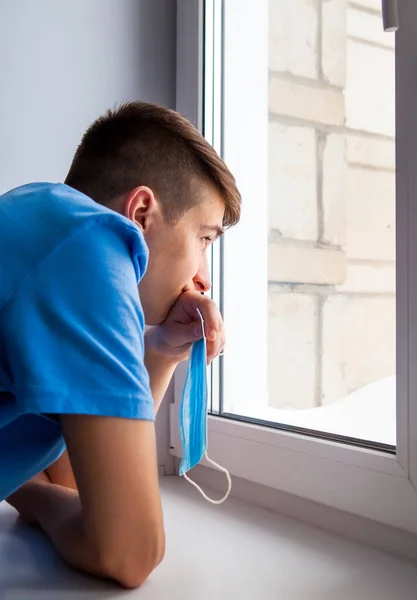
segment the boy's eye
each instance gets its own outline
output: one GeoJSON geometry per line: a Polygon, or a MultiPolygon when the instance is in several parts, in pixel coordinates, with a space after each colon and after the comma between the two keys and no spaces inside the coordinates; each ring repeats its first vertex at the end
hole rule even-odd
{"type": "Polygon", "coordinates": [[[213,241],[214,240],[210,237],[204,237],[202,238],[205,244],[205,246],[206,246],[210,245],[213,241]]]}

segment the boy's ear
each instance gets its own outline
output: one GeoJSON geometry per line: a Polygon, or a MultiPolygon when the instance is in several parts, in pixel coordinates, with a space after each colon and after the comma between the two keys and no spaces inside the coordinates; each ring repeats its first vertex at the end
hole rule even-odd
{"type": "Polygon", "coordinates": [[[136,223],[145,232],[149,224],[149,220],[154,214],[157,209],[157,202],[153,192],[148,186],[139,186],[127,194],[124,207],[124,216],[136,223]]]}

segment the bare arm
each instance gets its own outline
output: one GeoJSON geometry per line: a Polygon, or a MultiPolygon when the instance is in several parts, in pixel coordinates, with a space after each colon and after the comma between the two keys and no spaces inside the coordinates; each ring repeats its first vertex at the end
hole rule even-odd
{"type": "MultiPolygon", "coordinates": [[[[159,408],[170,382],[178,361],[166,357],[153,348],[149,335],[151,330],[148,330],[145,339],[145,365],[149,374],[151,391],[154,399],[155,414],[158,412],[159,408]]],[[[67,451],[65,451],[61,457],[54,463],[45,470],[50,482],[67,487],[73,490],[77,490],[77,485],[67,451]]]]}
{"type": "Polygon", "coordinates": [[[58,485],[70,488],[70,489],[77,490],[77,486],[67,451],[65,451],[60,458],[47,468],[45,472],[49,481],[58,485]]]}
{"type": "MultiPolygon", "coordinates": [[[[145,365],[149,373],[152,395],[154,399],[155,415],[158,411],[175,369],[177,363],[167,359],[156,351],[147,343],[145,355],[145,365]]],[[[60,458],[45,470],[50,482],[67,487],[73,490],[77,490],[77,485],[69,457],[66,450],[60,458]]]]}
{"type": "Polygon", "coordinates": [[[145,336],[145,357],[144,362],[149,375],[152,394],[154,400],[155,414],[157,413],[161,404],[178,362],[179,361],[168,358],[159,352],[152,344],[151,337],[157,332],[154,330],[149,330],[145,336]]]}
{"type": "Polygon", "coordinates": [[[95,575],[114,579],[126,587],[138,587],[162,559],[164,551],[164,531],[158,481],[154,426],[151,422],[103,417],[77,416],[62,416],[62,424],[70,458],[80,493],[51,483],[36,481],[27,483],[9,499],[10,503],[42,528],[66,561],[77,568],[95,575]]]}
{"type": "MultiPolygon", "coordinates": [[[[7,500],[28,520],[36,523],[45,531],[64,558],[75,567],[93,574],[114,579],[126,587],[138,587],[160,561],[164,552],[164,536],[161,505],[158,484],[154,426],[151,422],[105,417],[74,415],[62,415],[61,420],[69,456],[65,455],[46,471],[53,484],[45,478],[27,483],[7,500]],[[63,486],[78,487],[80,494],[63,486]],[[74,475],[68,472],[72,467],[74,475]]],[[[207,326],[218,333],[207,340],[209,361],[220,352],[224,344],[224,330],[220,315],[211,300],[195,293],[185,293],[180,298],[166,323],[147,332],[145,339],[145,364],[150,377],[151,388],[157,411],[177,363],[187,357],[191,343],[202,336],[200,324],[195,330],[195,308],[200,307],[207,326]]]]}

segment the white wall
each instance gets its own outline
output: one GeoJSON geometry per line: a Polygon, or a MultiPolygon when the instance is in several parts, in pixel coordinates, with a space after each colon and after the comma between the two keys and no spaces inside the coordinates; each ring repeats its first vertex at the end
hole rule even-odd
{"type": "Polygon", "coordinates": [[[36,180],[63,180],[73,153],[83,131],[102,111],[120,101],[134,99],[148,100],[175,107],[175,92],[176,2],[172,0],[58,0],[0,0],[0,87],[0,191],[25,182],[36,180]]]}
{"type": "MultiPolygon", "coordinates": [[[[175,108],[176,78],[176,0],[0,0],[0,193],[18,185],[34,181],[63,181],[75,150],[85,129],[99,114],[120,101],[141,99],[175,108]]],[[[168,451],[168,412],[166,404],[158,418],[158,448],[160,464],[165,463],[168,451]]]]}

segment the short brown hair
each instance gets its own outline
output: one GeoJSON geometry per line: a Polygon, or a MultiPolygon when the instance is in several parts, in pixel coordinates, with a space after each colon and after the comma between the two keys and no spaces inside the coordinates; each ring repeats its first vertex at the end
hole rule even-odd
{"type": "Polygon", "coordinates": [[[166,219],[174,223],[190,208],[198,203],[200,199],[191,193],[191,181],[197,179],[211,185],[219,193],[225,204],[224,226],[233,225],[239,221],[241,197],[232,174],[217,153],[192,124],[176,112],[167,108],[143,102],[128,102],[114,110],[110,110],[94,122],[85,133],[75,155],[65,183],[89,196],[98,203],[111,206],[112,200],[140,185],[146,185],[154,191],[163,208],[166,219]]]}

